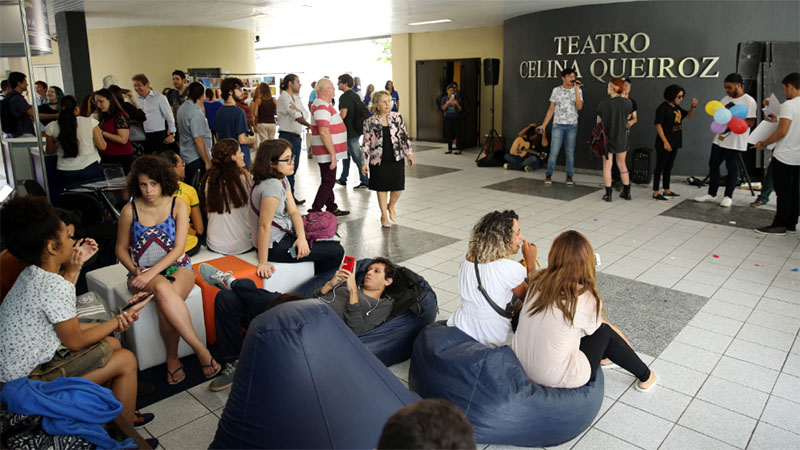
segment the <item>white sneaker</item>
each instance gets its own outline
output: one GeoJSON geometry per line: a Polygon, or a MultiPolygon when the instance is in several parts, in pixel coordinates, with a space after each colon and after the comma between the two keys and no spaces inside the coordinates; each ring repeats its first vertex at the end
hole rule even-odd
{"type": "Polygon", "coordinates": [[[511,168],[510,164],[508,163],[504,163],[503,167],[505,171],[506,170],[510,170],[511,168]]]}
{"type": "Polygon", "coordinates": [[[708,194],[704,194],[704,195],[694,198],[694,201],[699,202],[709,202],[716,201],[717,197],[716,196],[712,196],[708,194]]]}
{"type": "Polygon", "coordinates": [[[725,196],[720,203],[720,206],[728,208],[729,207],[732,205],[732,199],[729,197],[725,196]]]}

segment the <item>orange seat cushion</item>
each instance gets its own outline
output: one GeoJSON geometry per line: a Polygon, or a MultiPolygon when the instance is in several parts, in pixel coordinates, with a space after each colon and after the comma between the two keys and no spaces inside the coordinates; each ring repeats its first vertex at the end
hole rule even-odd
{"type": "MultiPolygon", "coordinates": [[[[214,314],[214,302],[219,289],[206,283],[199,274],[199,265],[204,263],[197,263],[192,266],[196,274],[195,282],[201,288],[207,341],[209,346],[217,342],[215,327],[214,314]]],[[[257,267],[252,265],[233,255],[231,255],[204,262],[224,272],[231,271],[234,277],[238,279],[248,278],[254,281],[257,287],[262,288],[263,284],[262,279],[257,276],[257,267]]]]}
{"type": "Polygon", "coordinates": [[[28,265],[12,254],[7,250],[3,250],[0,254],[0,305],[11,288],[20,274],[28,265]]]}

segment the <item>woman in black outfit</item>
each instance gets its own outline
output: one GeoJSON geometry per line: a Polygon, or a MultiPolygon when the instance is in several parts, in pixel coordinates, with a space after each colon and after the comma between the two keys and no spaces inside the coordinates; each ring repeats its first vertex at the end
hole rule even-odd
{"type": "Polygon", "coordinates": [[[408,165],[414,165],[414,158],[409,137],[402,118],[399,113],[391,111],[392,107],[392,98],[388,91],[379,91],[374,93],[370,107],[374,115],[364,122],[364,136],[362,146],[362,173],[366,175],[369,171],[370,180],[369,189],[377,192],[377,196],[381,213],[381,225],[387,229],[390,225],[389,219],[397,221],[395,207],[405,187],[404,159],[408,160],[408,165]],[[387,204],[387,193],[391,193],[389,199],[387,204]]]}
{"type": "Polygon", "coordinates": [[[627,129],[632,125],[632,114],[633,110],[631,101],[621,95],[625,92],[624,81],[620,78],[612,78],[608,84],[608,93],[610,98],[602,101],[597,108],[597,122],[603,124],[608,141],[608,145],[603,160],[603,177],[605,189],[604,201],[611,202],[612,198],[612,181],[611,170],[615,159],[621,176],[623,187],[620,197],[627,200],[631,200],[630,191],[630,179],[628,170],[626,166],[626,156],[629,145],[627,129]]]}
{"type": "Polygon", "coordinates": [[[690,111],[683,110],[679,105],[685,96],[685,90],[677,84],[672,84],[665,89],[663,94],[665,101],[657,107],[655,114],[655,126],[657,134],[655,143],[656,155],[656,162],[653,185],[653,199],[665,201],[670,197],[680,196],[670,190],[670,178],[673,165],[678,150],[682,145],[682,120],[693,116],[698,102],[697,98],[692,99],[690,111]],[[663,196],[659,192],[659,183],[663,176],[663,196]]]}

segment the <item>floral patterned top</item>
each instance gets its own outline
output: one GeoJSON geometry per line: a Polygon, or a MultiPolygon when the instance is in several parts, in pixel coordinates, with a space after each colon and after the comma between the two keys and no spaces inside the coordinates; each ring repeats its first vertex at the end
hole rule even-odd
{"type": "MultiPolygon", "coordinates": [[[[376,114],[364,121],[364,127],[363,142],[361,146],[362,154],[362,161],[368,161],[370,165],[380,165],[381,160],[383,153],[383,128],[380,117],[376,114]]],[[[413,156],[410,140],[403,120],[400,114],[395,112],[390,112],[387,119],[389,124],[391,138],[395,159],[398,161],[408,156],[413,156]]]]}
{"type": "Polygon", "coordinates": [[[0,382],[7,382],[28,375],[35,367],[52,359],[61,342],[53,325],[71,319],[77,315],[75,286],[58,274],[47,271],[35,265],[30,265],[22,271],[0,307],[0,382]]]}

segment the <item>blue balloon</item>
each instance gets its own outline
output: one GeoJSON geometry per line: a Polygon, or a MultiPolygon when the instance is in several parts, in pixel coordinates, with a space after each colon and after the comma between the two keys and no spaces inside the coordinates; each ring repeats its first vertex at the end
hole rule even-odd
{"type": "Polygon", "coordinates": [[[742,119],[746,119],[748,111],[747,106],[738,104],[733,106],[730,110],[731,113],[733,117],[742,119]]]}
{"type": "Polygon", "coordinates": [[[714,113],[714,121],[720,124],[727,124],[731,120],[732,116],[731,111],[726,108],[718,108],[714,113]]]}

